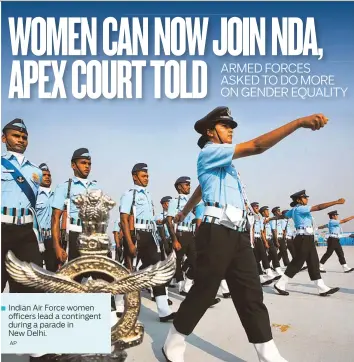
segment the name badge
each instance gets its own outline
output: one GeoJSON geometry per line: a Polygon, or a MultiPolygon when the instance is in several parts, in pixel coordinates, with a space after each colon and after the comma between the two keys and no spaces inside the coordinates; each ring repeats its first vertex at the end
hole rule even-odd
{"type": "Polygon", "coordinates": [[[6,173],[12,173],[16,171],[14,170],[8,170],[6,169],[1,172],[6,173]]]}

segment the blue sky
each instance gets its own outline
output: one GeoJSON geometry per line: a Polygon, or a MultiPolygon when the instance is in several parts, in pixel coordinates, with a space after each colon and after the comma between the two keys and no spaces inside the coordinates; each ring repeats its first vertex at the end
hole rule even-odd
{"type": "MultiPolygon", "coordinates": [[[[175,179],[182,175],[192,176],[193,189],[197,184],[196,175],[196,162],[199,150],[196,144],[198,137],[193,128],[195,122],[215,107],[221,105],[228,105],[239,125],[234,136],[235,143],[248,140],[299,117],[321,112],[330,118],[329,126],[318,132],[300,130],[264,154],[234,162],[247,188],[249,198],[259,202],[263,205],[289,207],[289,194],[305,188],[310,196],[313,204],[334,200],[343,197],[347,200],[346,204],[337,208],[342,217],[354,214],[354,197],[353,140],[354,34],[354,25],[352,18],[354,4],[344,2],[319,4],[307,2],[245,3],[234,2],[216,3],[184,2],[164,4],[154,3],[75,2],[71,3],[42,2],[18,3],[2,3],[2,125],[16,117],[24,118],[30,133],[27,157],[35,163],[47,162],[51,169],[53,177],[53,186],[64,181],[71,175],[70,158],[74,150],[81,147],[88,147],[93,157],[92,177],[99,181],[104,191],[118,202],[121,196],[131,185],[131,167],[138,162],[146,162],[150,169],[150,189],[159,212],[159,201],[162,196],[175,194],[173,186],[175,179]],[[73,98],[48,100],[34,98],[29,100],[7,99],[12,59],[26,59],[12,56],[7,18],[11,16],[64,16],[97,17],[100,24],[105,17],[131,16],[210,16],[207,53],[205,57],[209,67],[208,96],[201,100],[184,100],[154,99],[151,90],[152,72],[147,71],[143,100],[77,100],[73,98]],[[219,35],[218,25],[220,16],[259,17],[312,16],[316,18],[317,35],[320,47],[324,48],[324,58],[320,60],[307,56],[295,57],[215,57],[210,50],[211,41],[219,35]],[[334,74],[337,86],[350,88],[345,98],[330,99],[320,98],[301,100],[297,99],[223,98],[220,94],[220,71],[223,64],[229,62],[289,62],[310,62],[313,74],[334,74]]],[[[325,211],[315,214],[316,220],[320,225],[328,219],[325,211]]],[[[354,230],[353,222],[346,225],[345,230],[354,230]]],[[[65,57],[69,63],[81,57],[65,57]]],[[[112,214],[112,219],[118,215],[117,207],[112,214]]],[[[192,60],[187,55],[179,60],[192,60]]],[[[100,55],[99,60],[110,58],[100,55]]],[[[84,60],[94,59],[87,55],[84,60]]]]}

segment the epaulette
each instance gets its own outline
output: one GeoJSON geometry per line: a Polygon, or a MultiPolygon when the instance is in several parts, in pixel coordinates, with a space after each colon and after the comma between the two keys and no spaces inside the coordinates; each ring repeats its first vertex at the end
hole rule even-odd
{"type": "Polygon", "coordinates": [[[122,196],[127,195],[131,192],[135,190],[133,189],[128,189],[130,190],[126,190],[123,194],[122,196]]]}
{"type": "Polygon", "coordinates": [[[27,160],[30,164],[32,166],[36,168],[41,172],[43,171],[39,168],[40,167],[30,161],[28,160],[27,160]]]}

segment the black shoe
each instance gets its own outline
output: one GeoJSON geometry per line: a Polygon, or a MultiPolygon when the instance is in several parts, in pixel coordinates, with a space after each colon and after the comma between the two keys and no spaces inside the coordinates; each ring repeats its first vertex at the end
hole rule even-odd
{"type": "Polygon", "coordinates": [[[345,273],[349,273],[354,271],[354,268],[351,268],[350,270],[343,272],[345,273]]]}
{"type": "Polygon", "coordinates": [[[174,312],[169,315],[164,317],[160,317],[160,322],[164,322],[173,321],[174,317],[175,317],[175,313],[174,312]]]}
{"type": "MultiPolygon", "coordinates": [[[[300,271],[304,271],[305,270],[309,268],[307,266],[303,266],[300,270],[300,271]]],[[[324,272],[326,272],[325,270],[324,272]]]]}
{"type": "Polygon", "coordinates": [[[182,290],[182,291],[179,292],[179,294],[183,296],[187,296],[188,293],[182,290]]]}
{"type": "Polygon", "coordinates": [[[151,297],[152,302],[153,301],[157,301],[155,299],[155,297],[151,297]]]}
{"type": "Polygon", "coordinates": [[[223,293],[223,298],[227,299],[231,297],[231,293],[223,293]]]}
{"type": "Polygon", "coordinates": [[[169,298],[168,300],[168,304],[169,306],[173,305],[173,303],[169,298]]]}
{"type": "Polygon", "coordinates": [[[116,314],[117,318],[121,318],[123,314],[122,312],[116,312],[116,314]]]}
{"type": "Polygon", "coordinates": [[[167,362],[173,362],[168,359],[163,347],[162,348],[162,352],[167,362]]]}
{"type": "Polygon", "coordinates": [[[279,280],[281,277],[281,275],[276,276],[273,280],[274,281],[279,280]]]}
{"type": "Polygon", "coordinates": [[[334,288],[332,288],[328,291],[324,293],[320,293],[320,296],[328,296],[337,292],[341,289],[337,287],[334,288]]]}
{"type": "Polygon", "coordinates": [[[168,288],[176,288],[176,285],[172,284],[170,284],[169,283],[168,288]]]}
{"type": "Polygon", "coordinates": [[[274,285],[274,287],[279,294],[284,296],[288,296],[289,294],[289,292],[282,290],[276,287],[278,286],[274,285]]]}
{"type": "Polygon", "coordinates": [[[326,273],[326,270],[320,270],[320,273],[326,273]]]}
{"type": "Polygon", "coordinates": [[[210,307],[211,307],[221,302],[221,299],[219,298],[215,298],[211,304],[210,307]]]}

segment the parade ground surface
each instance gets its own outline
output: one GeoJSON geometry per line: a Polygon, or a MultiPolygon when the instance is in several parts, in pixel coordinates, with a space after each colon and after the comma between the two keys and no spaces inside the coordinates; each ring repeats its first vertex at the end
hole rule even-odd
{"type": "MultiPolygon", "coordinates": [[[[316,288],[310,280],[307,271],[302,271],[293,279],[289,285],[290,296],[280,296],[275,293],[272,286],[263,288],[265,303],[269,310],[274,338],[283,357],[290,362],[354,362],[354,272],[344,274],[335,253],[326,264],[327,273],[321,275],[328,286],[337,286],[341,288],[339,292],[329,297],[319,297],[316,288]]],[[[197,361],[206,362],[218,361],[237,362],[245,361],[250,362],[258,361],[253,346],[249,344],[234,307],[231,299],[222,299],[221,303],[209,309],[192,334],[187,339],[187,349],[185,357],[185,362],[193,362],[197,361]]],[[[139,320],[145,325],[145,335],[143,343],[137,347],[127,350],[128,354],[127,362],[134,361],[165,361],[161,353],[161,349],[171,323],[159,323],[156,311],[156,304],[150,300],[148,294],[142,293],[142,306],[139,320]]],[[[28,357],[24,356],[2,355],[3,362],[28,362],[28,357]]],[[[354,266],[354,247],[347,246],[344,250],[348,265],[354,266]]],[[[180,303],[183,298],[170,289],[170,297],[173,302],[173,310],[177,310],[180,303]]],[[[325,251],[326,247],[318,247],[320,258],[325,251]]]]}

